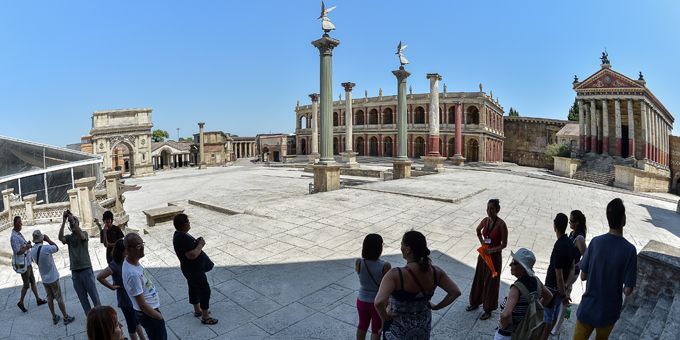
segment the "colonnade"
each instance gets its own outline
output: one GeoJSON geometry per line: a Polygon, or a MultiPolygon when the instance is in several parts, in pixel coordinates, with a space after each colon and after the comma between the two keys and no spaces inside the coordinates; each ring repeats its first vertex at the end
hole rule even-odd
{"type": "Polygon", "coordinates": [[[234,141],[232,144],[234,152],[236,159],[243,158],[255,157],[257,155],[256,146],[256,142],[252,141],[244,142],[234,141]]]}
{"type": "Polygon", "coordinates": [[[648,160],[669,167],[669,139],[672,129],[672,124],[654,105],[650,104],[646,98],[626,98],[611,96],[598,96],[598,98],[583,98],[578,100],[579,114],[579,147],[581,151],[648,160]]]}

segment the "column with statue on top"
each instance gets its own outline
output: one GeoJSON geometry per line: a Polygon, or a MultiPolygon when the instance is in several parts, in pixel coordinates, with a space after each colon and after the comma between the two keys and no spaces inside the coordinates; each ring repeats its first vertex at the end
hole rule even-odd
{"type": "Polygon", "coordinates": [[[409,72],[405,70],[404,65],[409,63],[402,51],[407,47],[400,42],[397,48],[397,54],[399,58],[400,65],[399,69],[392,72],[397,79],[398,86],[397,103],[397,156],[393,161],[393,178],[398,179],[411,177],[411,166],[412,162],[408,159],[407,152],[407,112],[406,89],[406,79],[410,76],[409,72]]]}

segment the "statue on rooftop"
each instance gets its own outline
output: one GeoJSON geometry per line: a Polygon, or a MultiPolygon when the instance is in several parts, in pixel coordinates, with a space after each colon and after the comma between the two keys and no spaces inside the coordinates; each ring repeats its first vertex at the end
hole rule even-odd
{"type": "Polygon", "coordinates": [[[609,65],[610,63],[609,59],[608,58],[608,54],[606,50],[602,53],[602,54],[601,58],[600,58],[603,65],[609,65]]]}
{"type": "Polygon", "coordinates": [[[322,1],[321,11],[321,15],[318,19],[322,19],[322,28],[326,35],[327,34],[332,30],[335,30],[335,26],[330,20],[327,15],[336,8],[336,6],[326,9],[325,6],[324,1],[322,1]]]}
{"type": "Polygon", "coordinates": [[[573,82],[574,84],[579,82],[578,78],[575,74],[574,77],[574,81],[573,82]]]}
{"type": "Polygon", "coordinates": [[[643,81],[644,79],[644,77],[641,71],[639,73],[639,77],[638,81],[639,80],[643,81]]]}

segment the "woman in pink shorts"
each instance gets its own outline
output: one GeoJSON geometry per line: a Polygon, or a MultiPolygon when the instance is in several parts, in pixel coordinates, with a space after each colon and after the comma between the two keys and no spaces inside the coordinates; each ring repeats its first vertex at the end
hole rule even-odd
{"type": "Polygon", "coordinates": [[[359,323],[356,334],[358,340],[364,340],[370,323],[371,329],[371,340],[379,340],[381,335],[382,321],[374,306],[374,300],[383,277],[391,268],[390,263],[380,259],[383,248],[383,240],[381,236],[377,234],[368,234],[363,241],[362,254],[362,258],[355,261],[355,270],[359,276],[360,286],[356,303],[359,317],[359,323]]]}

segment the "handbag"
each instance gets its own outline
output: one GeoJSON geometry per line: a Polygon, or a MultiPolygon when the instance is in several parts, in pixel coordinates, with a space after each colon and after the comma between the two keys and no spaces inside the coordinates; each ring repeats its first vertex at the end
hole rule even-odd
{"type": "Polygon", "coordinates": [[[22,274],[26,272],[27,271],[30,264],[28,263],[27,262],[27,258],[28,260],[26,253],[18,255],[13,253],[12,257],[12,264],[13,270],[17,273],[22,274]]]}
{"type": "Polygon", "coordinates": [[[211,271],[214,267],[214,264],[205,252],[201,252],[200,256],[200,264],[203,270],[203,272],[207,272],[211,271]]]}

